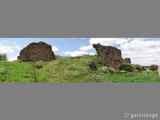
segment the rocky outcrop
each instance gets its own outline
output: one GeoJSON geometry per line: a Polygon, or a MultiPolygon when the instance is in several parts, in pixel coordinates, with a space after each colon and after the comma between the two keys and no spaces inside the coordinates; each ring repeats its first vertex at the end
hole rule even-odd
{"type": "Polygon", "coordinates": [[[108,67],[114,68],[115,69],[119,69],[119,68],[122,64],[122,60],[121,51],[115,47],[109,46],[103,46],[100,44],[93,44],[93,46],[96,50],[99,57],[100,62],[108,67]]]}
{"type": "Polygon", "coordinates": [[[126,63],[131,64],[131,59],[129,58],[124,58],[123,61],[123,63],[126,63]]]}
{"type": "Polygon", "coordinates": [[[55,56],[52,50],[52,46],[49,45],[43,42],[36,43],[34,42],[28,45],[28,46],[24,48],[20,51],[20,55],[18,57],[19,60],[22,61],[32,61],[47,60],[51,60],[55,58],[55,56]]]}

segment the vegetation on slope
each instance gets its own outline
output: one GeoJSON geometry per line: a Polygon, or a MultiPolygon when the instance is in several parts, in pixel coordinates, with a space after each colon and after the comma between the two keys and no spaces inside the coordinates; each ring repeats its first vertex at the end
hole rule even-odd
{"type": "MultiPolygon", "coordinates": [[[[85,56],[71,57],[64,57],[56,56],[56,60],[48,61],[40,61],[35,63],[36,73],[37,82],[53,82],[64,83],[68,83],[72,82],[73,83],[94,82],[125,82],[123,83],[132,82],[160,82],[160,78],[157,71],[149,71],[135,72],[137,71],[129,72],[121,72],[120,70],[116,70],[109,68],[106,67],[98,62],[98,58],[97,55],[92,56],[88,55],[83,55],[85,56]],[[93,63],[96,68],[97,69],[92,69],[90,64],[93,63]]],[[[34,82],[34,72],[32,63],[28,62],[24,62],[16,61],[14,62],[0,62],[0,82],[8,83],[15,82],[21,83],[26,82],[24,83],[34,82]]]]}

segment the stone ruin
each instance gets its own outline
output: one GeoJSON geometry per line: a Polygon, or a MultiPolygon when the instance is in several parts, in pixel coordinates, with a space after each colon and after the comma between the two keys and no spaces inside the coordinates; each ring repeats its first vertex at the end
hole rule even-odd
{"type": "Polygon", "coordinates": [[[158,74],[160,77],[160,66],[158,66],[158,74]]]}
{"type": "Polygon", "coordinates": [[[34,42],[28,45],[28,46],[24,48],[20,51],[20,55],[18,57],[19,60],[22,61],[33,61],[46,60],[50,60],[55,59],[55,56],[52,50],[52,46],[49,45],[43,42],[36,43],[34,42]]]}
{"type": "Polygon", "coordinates": [[[122,65],[123,59],[122,61],[121,51],[115,47],[109,46],[103,46],[100,44],[93,44],[93,46],[96,50],[99,57],[100,62],[108,67],[109,67],[116,69],[120,69],[118,68],[122,65]]]}
{"type": "Polygon", "coordinates": [[[129,58],[124,58],[123,61],[123,63],[126,63],[131,64],[131,59],[129,58]]]}

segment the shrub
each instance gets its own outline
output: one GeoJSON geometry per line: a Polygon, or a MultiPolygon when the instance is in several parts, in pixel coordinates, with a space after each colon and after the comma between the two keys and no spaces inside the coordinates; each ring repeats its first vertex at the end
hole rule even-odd
{"type": "Polygon", "coordinates": [[[1,76],[0,80],[4,82],[6,79],[7,81],[7,76],[9,73],[9,71],[1,69],[0,70],[0,74],[2,77],[1,76]]]}
{"type": "Polygon", "coordinates": [[[7,55],[5,54],[0,54],[0,61],[7,61],[7,55]]]}
{"type": "Polygon", "coordinates": [[[94,71],[92,70],[97,70],[97,67],[95,63],[93,62],[95,61],[91,61],[89,64],[89,65],[90,70],[94,71]]]}
{"type": "Polygon", "coordinates": [[[119,69],[122,70],[128,71],[129,72],[133,72],[134,69],[131,64],[127,64],[125,63],[121,65],[119,69]]]}
{"type": "Polygon", "coordinates": [[[34,66],[38,69],[39,69],[43,68],[43,64],[40,62],[38,63],[34,66]]]}
{"type": "Polygon", "coordinates": [[[158,65],[154,65],[154,64],[150,66],[149,65],[149,70],[154,71],[158,70],[158,65]]]}
{"type": "Polygon", "coordinates": [[[143,67],[137,64],[135,65],[133,65],[133,67],[136,71],[140,72],[144,70],[143,67]]]}

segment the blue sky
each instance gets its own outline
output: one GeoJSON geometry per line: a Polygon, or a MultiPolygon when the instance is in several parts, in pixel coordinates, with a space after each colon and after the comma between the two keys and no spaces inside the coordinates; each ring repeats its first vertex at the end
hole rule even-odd
{"type": "Polygon", "coordinates": [[[136,64],[145,65],[156,64],[160,65],[160,38],[0,38],[0,53],[6,53],[9,61],[15,60],[19,54],[20,50],[30,43],[42,41],[47,43],[51,45],[53,50],[55,54],[62,56],[77,56],[87,54],[93,55],[97,53],[96,52],[92,45],[96,43],[99,43],[106,46],[114,46],[118,48],[122,51],[122,58],[129,57],[131,58],[132,63],[136,64]]]}
{"type": "MultiPolygon", "coordinates": [[[[15,59],[19,54],[20,50],[24,48],[25,46],[29,44],[29,43],[42,41],[47,43],[51,45],[51,46],[55,46],[53,47],[57,49],[53,49],[54,53],[58,55],[65,56],[70,56],[69,54],[65,54],[65,52],[69,51],[73,51],[80,50],[78,49],[82,46],[89,45],[89,38],[0,38],[0,44],[1,50],[0,48],[0,53],[6,53],[8,57],[9,60],[15,59]]],[[[94,51],[95,53],[95,50],[91,50],[89,51],[94,51]]]]}

